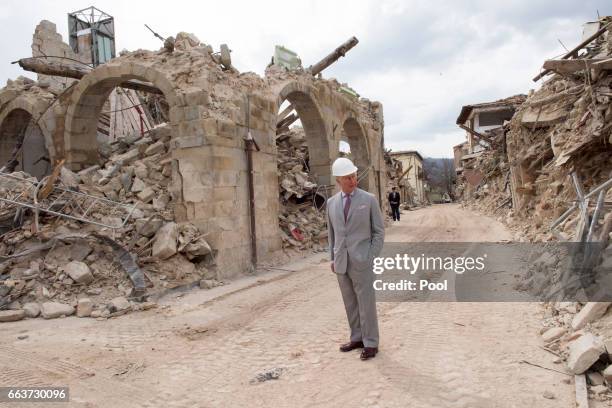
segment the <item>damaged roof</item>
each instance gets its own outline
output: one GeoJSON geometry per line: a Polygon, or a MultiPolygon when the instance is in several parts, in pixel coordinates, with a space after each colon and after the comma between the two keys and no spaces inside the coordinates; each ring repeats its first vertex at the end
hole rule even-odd
{"type": "Polygon", "coordinates": [[[406,150],[408,151],[404,151],[390,152],[389,154],[390,156],[409,155],[414,155],[418,156],[421,161],[423,161],[423,158],[419,152],[414,150],[406,150]]]}
{"type": "Polygon", "coordinates": [[[488,102],[476,104],[467,105],[463,106],[459,115],[456,121],[456,124],[464,124],[474,109],[500,108],[505,107],[510,107],[514,109],[521,104],[526,100],[527,96],[523,94],[519,94],[512,96],[492,102],[488,102]]]}

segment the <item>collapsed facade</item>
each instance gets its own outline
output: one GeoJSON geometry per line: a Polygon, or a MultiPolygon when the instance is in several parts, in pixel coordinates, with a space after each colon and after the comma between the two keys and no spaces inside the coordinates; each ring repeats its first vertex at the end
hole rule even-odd
{"type": "MultiPolygon", "coordinates": [[[[226,46],[218,53],[191,34],[180,33],[158,51],[126,51],[92,69],[80,62],[82,57],[63,41],[52,23],[44,21],[36,28],[33,44],[34,61],[19,61],[40,74],[38,81],[21,78],[9,82],[0,92],[0,157],[4,164],[13,161],[12,170],[22,170],[40,179],[60,165],[83,181],[78,186],[92,195],[128,203],[140,210],[131,214],[131,220],[110,232],[120,235],[135,222],[144,223],[157,213],[154,205],[161,196],[168,195],[163,206],[167,213],[159,227],[168,222],[193,225],[210,246],[216,265],[216,279],[222,279],[245,273],[258,263],[274,261],[282,250],[283,235],[279,226],[278,122],[281,105],[287,100],[303,126],[303,140],[309,152],[308,162],[302,167],[312,181],[330,194],[334,189],[330,167],[337,156],[340,139],[349,141],[354,160],[360,171],[360,186],[376,195],[381,200],[382,189],[386,184],[383,154],[383,105],[342,91],[343,86],[335,80],[313,75],[313,67],[289,69],[278,64],[269,65],[263,78],[253,73],[240,73],[232,66],[226,46]],[[109,106],[109,95],[126,88],[137,90],[142,97],[129,110],[148,104],[141,91],[163,98],[167,124],[150,118],[150,128],[141,128],[127,143],[123,135],[105,143],[100,118],[109,106]],[[137,179],[143,183],[136,192],[132,188],[137,179]],[[25,123],[31,129],[24,133],[20,126],[25,123]],[[46,167],[33,170],[41,161],[46,167]],[[138,177],[139,167],[147,176],[138,177]],[[69,73],[58,77],[57,71],[69,73]]],[[[3,256],[22,250],[24,245],[3,245],[3,256]]],[[[3,201],[3,210],[16,210],[21,206],[3,201]]],[[[155,242],[164,238],[154,235],[155,242]]]]}
{"type": "Polygon", "coordinates": [[[492,102],[488,102],[463,106],[456,122],[458,126],[466,131],[466,141],[453,147],[453,152],[455,171],[458,177],[459,193],[469,197],[473,194],[475,189],[483,179],[484,175],[479,166],[475,165],[477,159],[488,149],[500,149],[503,153],[505,146],[501,145],[493,146],[493,142],[488,135],[495,135],[504,124],[512,118],[518,106],[525,101],[526,95],[516,95],[511,97],[492,102]]]}

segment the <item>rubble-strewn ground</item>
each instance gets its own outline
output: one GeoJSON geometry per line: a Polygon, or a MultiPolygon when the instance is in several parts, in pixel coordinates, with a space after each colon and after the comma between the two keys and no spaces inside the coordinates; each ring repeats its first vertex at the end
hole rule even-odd
{"type": "MultiPolygon", "coordinates": [[[[23,192],[26,197],[36,195],[42,204],[42,190],[48,184],[68,191],[54,190],[46,200],[55,203],[49,208],[73,217],[82,215],[85,208],[85,218],[93,222],[120,228],[110,228],[40,212],[37,227],[34,213],[7,202],[0,203],[0,225],[3,234],[0,246],[0,309],[24,310],[27,317],[41,316],[47,318],[76,313],[82,316],[102,317],[141,308],[140,304],[128,302],[127,297],[137,298],[145,293],[152,295],[176,287],[205,280],[203,286],[215,286],[214,254],[201,231],[191,223],[174,223],[172,188],[170,181],[171,168],[167,153],[170,136],[169,126],[162,124],[147,133],[101,145],[106,160],[102,166],[95,165],[76,174],[60,166],[58,176],[41,180],[37,195],[34,188],[39,181],[22,172],[0,176],[0,195],[11,198],[23,192]],[[144,281],[140,288],[131,281],[130,274],[122,263],[117,247],[132,258],[132,265],[140,265],[140,280],[144,281]],[[70,191],[91,195],[85,201],[73,200],[70,191]],[[95,198],[120,202],[123,206],[107,205],[95,198]]],[[[12,320],[11,312],[0,311],[0,321],[12,320]]]]}
{"type": "MultiPolygon", "coordinates": [[[[566,383],[567,375],[522,363],[522,359],[544,367],[562,369],[552,363],[553,356],[539,347],[539,303],[378,303],[382,350],[374,360],[361,362],[358,353],[338,353],[337,345],[346,340],[348,328],[336,280],[329,269],[328,254],[318,254],[282,267],[296,272],[266,273],[207,291],[199,291],[164,300],[159,308],[106,320],[67,318],[50,321],[38,320],[4,323],[0,338],[0,383],[7,384],[18,378],[21,385],[47,384],[70,385],[71,406],[172,407],[216,406],[283,406],[478,407],[573,407],[573,387],[566,383]]],[[[404,213],[401,221],[387,229],[387,240],[430,241],[454,240],[458,241],[511,239],[511,235],[501,224],[451,205],[438,205],[404,213]]]]}

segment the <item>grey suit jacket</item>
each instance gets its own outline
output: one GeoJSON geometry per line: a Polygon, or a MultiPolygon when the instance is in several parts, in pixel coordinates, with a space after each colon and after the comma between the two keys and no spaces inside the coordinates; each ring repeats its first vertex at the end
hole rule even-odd
{"type": "Polygon", "coordinates": [[[351,200],[351,204],[346,222],[345,224],[341,193],[339,192],[327,200],[327,215],[329,247],[331,259],[334,263],[335,272],[339,274],[345,274],[347,270],[347,261],[350,256],[351,264],[356,270],[366,272],[370,270],[373,259],[380,254],[384,241],[384,222],[378,202],[373,194],[357,188],[351,200]]]}

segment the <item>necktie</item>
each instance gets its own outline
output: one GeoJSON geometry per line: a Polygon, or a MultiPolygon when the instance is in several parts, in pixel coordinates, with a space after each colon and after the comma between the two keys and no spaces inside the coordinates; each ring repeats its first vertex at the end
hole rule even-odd
{"type": "Polygon", "coordinates": [[[344,208],[344,220],[346,224],[348,213],[350,208],[351,200],[351,195],[346,195],[345,203],[344,208]]]}

